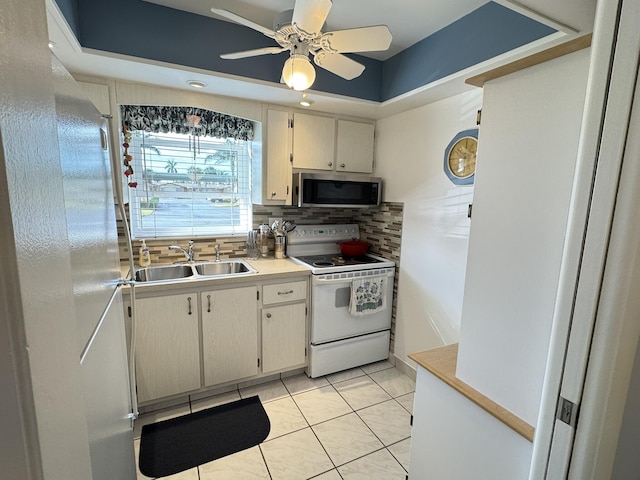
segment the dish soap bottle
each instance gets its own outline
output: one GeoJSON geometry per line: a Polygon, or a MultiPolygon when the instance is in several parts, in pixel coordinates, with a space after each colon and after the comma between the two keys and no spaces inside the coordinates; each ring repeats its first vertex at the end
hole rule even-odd
{"type": "Polygon", "coordinates": [[[139,250],[139,266],[145,268],[143,267],[148,267],[152,264],[151,263],[150,253],[145,241],[143,238],[142,243],[142,244],[139,250]]]}

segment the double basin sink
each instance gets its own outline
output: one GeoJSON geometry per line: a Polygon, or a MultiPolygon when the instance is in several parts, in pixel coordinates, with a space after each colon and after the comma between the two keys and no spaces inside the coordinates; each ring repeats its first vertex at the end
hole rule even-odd
{"type": "Polygon", "coordinates": [[[153,266],[145,268],[140,268],[135,271],[134,280],[142,283],[168,281],[173,281],[187,279],[194,279],[206,277],[215,277],[247,275],[255,273],[257,271],[243,260],[237,259],[235,260],[229,260],[205,262],[185,263],[178,264],[153,266]]]}

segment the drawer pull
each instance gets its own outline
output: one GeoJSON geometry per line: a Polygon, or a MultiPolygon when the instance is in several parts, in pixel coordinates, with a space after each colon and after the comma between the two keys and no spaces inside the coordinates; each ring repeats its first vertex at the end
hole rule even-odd
{"type": "Polygon", "coordinates": [[[278,295],[288,295],[293,293],[294,292],[293,290],[289,290],[289,291],[282,292],[278,292],[278,295]]]}
{"type": "Polygon", "coordinates": [[[189,297],[187,298],[188,302],[188,315],[192,315],[192,308],[191,301],[191,297],[189,297]]]}
{"type": "Polygon", "coordinates": [[[267,313],[266,316],[267,318],[271,318],[271,313],[267,313]]]}
{"type": "Polygon", "coordinates": [[[211,312],[211,295],[207,295],[208,306],[207,311],[207,312],[211,312]]]}

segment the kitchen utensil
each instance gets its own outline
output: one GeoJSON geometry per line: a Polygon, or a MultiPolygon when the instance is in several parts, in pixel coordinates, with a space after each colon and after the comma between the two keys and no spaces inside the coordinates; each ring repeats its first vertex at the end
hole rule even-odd
{"type": "Polygon", "coordinates": [[[366,255],[369,248],[370,244],[364,241],[358,240],[352,240],[346,241],[338,242],[342,255],[349,256],[359,256],[366,255]]]}
{"type": "Polygon", "coordinates": [[[285,234],[295,230],[296,226],[296,225],[289,221],[285,221],[283,225],[283,229],[285,233],[285,234]]]}
{"type": "Polygon", "coordinates": [[[259,256],[258,232],[257,228],[253,230],[250,230],[247,234],[247,258],[251,260],[256,260],[259,256]]]}

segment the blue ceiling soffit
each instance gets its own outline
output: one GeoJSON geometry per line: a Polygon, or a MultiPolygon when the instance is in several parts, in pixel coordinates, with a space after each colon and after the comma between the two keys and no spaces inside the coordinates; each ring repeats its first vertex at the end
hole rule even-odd
{"type": "Polygon", "coordinates": [[[493,2],[489,2],[472,12],[401,52],[384,62],[383,70],[382,93],[381,97],[384,101],[418,88],[556,32],[556,30],[493,2]]]}
{"type": "MultiPolygon", "coordinates": [[[[222,60],[219,54],[277,45],[274,41],[247,27],[138,0],[55,0],[81,45],[87,48],[270,82],[279,83],[282,67],[289,53],[268,55],[236,60],[222,60]]],[[[352,54],[347,55],[366,66],[361,77],[348,81],[318,67],[314,90],[378,102],[390,99],[522,45],[551,34],[554,30],[497,4],[490,2],[384,62],[352,54]]]]}
{"type": "Polygon", "coordinates": [[[81,0],[56,0],[56,3],[64,16],[71,29],[73,33],[78,40],[79,37],[79,31],[78,8],[78,2],[81,0]]]}

